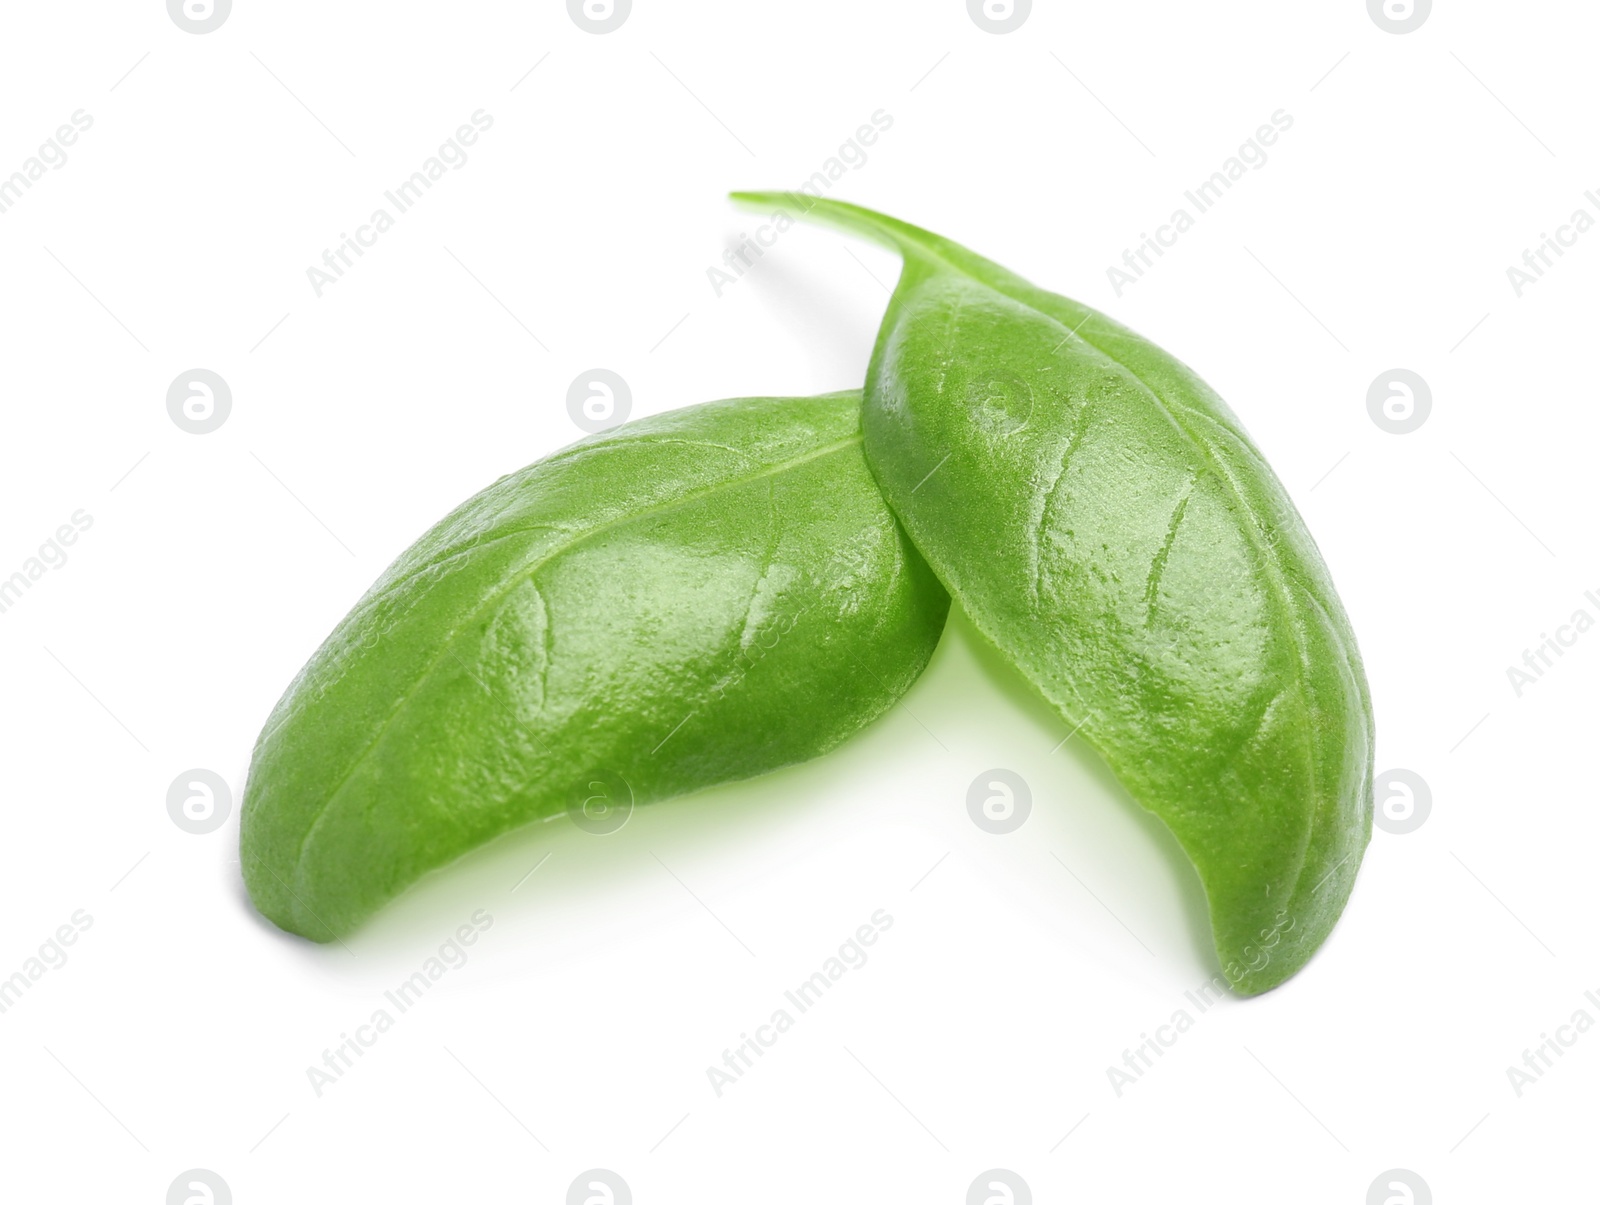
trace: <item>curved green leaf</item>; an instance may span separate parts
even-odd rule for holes
[[[257,743],[242,808],[241,863],[252,901],[277,925],[320,941],[343,934],[419,877],[507,830],[565,811],[618,809],[769,771],[826,752],[889,708],[922,671],[943,629],[949,599],[886,509],[862,458],[858,391],[806,399],[735,399],[672,412],[593,438],[498,481],[445,518],[397,560],[318,650],[279,702]]]
[[[1216,947],[1229,982],[1243,994],[1267,990],[1300,969],[1332,929],[1352,888],[1371,827],[1373,726],[1367,686],[1356,643],[1323,561],[1283,488],[1224,402],[1179,361],[1094,309],[1039,288],[946,239],[856,206],[787,194],[734,194],[740,200],[819,216],[900,250],[905,262],[868,369],[864,417],[868,465],[913,541],[977,626],[1101,753],[1133,796],[1168,824],[1197,868],[1207,892]]]

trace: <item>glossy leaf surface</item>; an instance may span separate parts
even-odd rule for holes
[[[1373,721],[1357,645],[1322,558],[1284,489],[1224,402],[1179,360],[1095,310],[1037,287],[944,238],[847,203],[781,194],[735,194],[742,201],[822,218],[900,250],[905,262],[870,360],[864,411],[867,459],[887,500],[939,577],[980,629],[1103,756],[1132,795],[1169,825],[1198,871],[1208,895],[1214,941],[1226,978],[1243,994],[1264,991],[1295,973],[1327,937],[1351,892],[1371,828]]]
[[[637,805],[805,760],[832,748],[889,708],[920,674],[941,634],[949,599],[884,505],[863,460],[858,391],[815,398],[730,400],[664,414],[588,440],[495,483],[442,520],[391,566],[306,665],[275,709],[257,743],[242,810],[242,869],[254,904],[278,925],[319,941],[341,935],[418,878],[508,830],[562,812],[599,826]]]

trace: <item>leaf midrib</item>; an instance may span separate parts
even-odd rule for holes
[[[1249,520],[1249,537],[1277,597],[1279,612],[1289,628],[1296,655],[1298,692],[1311,720],[1309,647],[1302,627],[1294,617],[1294,602],[1283,572],[1271,554],[1259,516],[1242,489],[1214,453],[1210,445],[1186,419],[1189,413],[1186,407],[1173,407],[1136,367],[1087,338],[1080,328],[1069,328],[1065,322],[996,281],[978,275],[921,241],[901,241],[902,254],[912,250],[966,279],[990,289],[1042,317],[1109,362],[1125,370],[1182,435],[1196,447],[1208,465],[1214,467]],[[1297,895],[1306,872],[1309,853],[1318,826],[1324,819],[1314,742],[1309,742],[1305,771],[1314,809],[1314,822],[1306,827],[1290,896]],[[905,308],[897,296],[891,303]]]

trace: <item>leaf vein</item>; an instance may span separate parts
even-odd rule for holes
[[[727,489],[735,488],[794,470],[804,464],[859,446],[863,437],[858,434],[742,477],[727,478],[709,487],[688,492],[674,500],[637,512],[620,516],[578,534],[559,547],[548,551],[534,565],[519,565],[510,571],[507,579],[444,637],[437,653],[428,661],[411,687],[402,694],[369,741],[355,757],[313,815],[298,848],[292,874],[300,882],[308,850],[338,798],[419,689],[429,681],[462,634],[510,591],[526,572],[530,576],[579,545],[617,527],[685,507]]]

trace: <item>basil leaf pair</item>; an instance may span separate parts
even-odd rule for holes
[[[1226,979],[1242,994],[1266,991],[1299,970],[1328,935],[1348,899],[1371,828],[1373,725],[1368,689],[1354,636],[1317,548],[1280,483],[1225,403],[1185,365],[1102,313],[1043,289],[939,236],[851,204],[788,194],[734,194],[742,202],[814,215],[899,250],[905,263],[871,358],[864,396],[865,453],[883,495],[923,556],[979,629],[1101,754],[1134,798],[1165,821],[1195,865],[1208,896],[1214,940]]]
[[[896,248],[905,260],[860,393],[713,403],[634,423],[506,477],[450,514],[388,569],[292,683],[258,740],[242,807],[242,865],[256,907],[282,927],[321,941],[341,935],[418,878],[507,830],[565,811],[629,806],[772,770],[826,752],[890,707],[926,666],[954,595],[979,629],[1101,754],[1133,796],[1171,828],[1205,884],[1222,973],[1241,994],[1263,992],[1298,971],[1328,935],[1348,899],[1371,828],[1373,722],[1356,642],[1318,551],[1282,487],[1225,404],[1183,364],[1099,312],[1039,288],[946,239],[854,205],[787,194],[735,194],[742,201],[817,215]]]
[[[801,399],[757,398],[711,403],[644,420],[587,441],[499,481],[458,508],[401,555],[313,656],[276,707],[257,743],[242,806],[240,863],[255,907],[281,927],[322,942],[344,934],[415,880],[502,833],[545,816],[630,806],[765,772],[825,753],[888,709],[921,673],[942,632],[950,600],[889,513],[864,464],[858,391]]]

